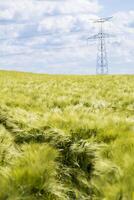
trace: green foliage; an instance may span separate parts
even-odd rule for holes
[[[21,151],[20,155],[16,158],[12,164],[12,165],[8,170],[8,176],[3,178],[5,178],[4,187],[5,185],[5,192],[2,196],[1,194],[1,199],[7,198],[8,199],[61,199],[65,199],[65,196],[64,196],[62,184],[59,183],[56,179],[57,175],[58,165],[56,162],[56,158],[58,157],[58,154],[56,150],[51,147],[47,145],[32,144],[30,145],[25,145],[21,147]]]
[[[1,71],[0,74],[0,167],[0,200],[92,200],[134,200],[134,123],[134,76],[69,76],[37,75],[28,73],[6,72]]]

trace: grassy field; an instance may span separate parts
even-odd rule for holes
[[[69,76],[37,75],[28,73],[8,72],[1,71],[0,74],[0,200],[134,200],[134,76]]]

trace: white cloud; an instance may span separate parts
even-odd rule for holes
[[[71,15],[83,13],[98,13],[101,8],[101,7],[96,0],[78,0],[72,1],[74,0],[55,1],[47,0],[43,1],[33,0],[3,0],[5,1],[0,1],[0,6],[2,13],[1,11],[0,18],[3,19],[16,19],[16,16],[18,21],[18,19],[23,20],[29,20],[42,17],[44,15],[57,15],[71,14]]]
[[[134,21],[134,11],[130,11],[126,12],[119,12],[114,14],[113,22],[111,24],[109,31],[112,31],[115,35],[115,37],[111,43],[111,51],[110,49],[111,58],[122,65],[126,65],[131,62],[132,63],[134,64],[134,58],[133,60],[134,53],[133,55],[134,49],[134,26],[131,26],[131,25]]]
[[[96,34],[97,28],[95,24],[91,23],[90,19],[96,19],[102,7],[97,0],[5,0],[0,2],[0,38],[7,38],[7,40],[1,40],[1,49],[0,54],[16,53],[23,52],[28,55],[12,56],[1,57],[0,65],[7,66],[11,65],[13,67],[17,66],[21,67],[30,66],[30,69],[23,68],[26,70],[43,71],[43,69],[39,69],[40,65],[43,67],[45,73],[46,67],[49,72],[49,65],[51,73],[54,66],[58,73],[70,70],[69,73],[72,71],[87,73],[87,66],[92,66],[96,58],[96,43],[92,44],[88,47],[86,46],[88,37],[93,34]],[[129,11],[127,12],[120,12],[113,14],[114,17],[112,22],[108,23],[107,28],[109,33],[111,32],[115,34],[116,38],[112,39],[110,43],[110,57],[116,62],[124,63],[133,62],[134,42],[134,11]],[[67,47],[72,46],[73,48],[61,49],[57,47]],[[92,72],[95,67],[95,62],[90,71]],[[25,37],[20,39],[14,39],[19,36],[19,37]],[[85,44],[85,47],[77,47]],[[66,69],[67,65],[70,65],[68,69]],[[62,64],[62,70],[59,68]],[[30,37],[32,36],[39,36],[37,37]]]

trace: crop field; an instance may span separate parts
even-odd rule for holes
[[[119,76],[76,76],[54,75],[44,75],[28,73],[10,72],[0,71],[0,200],[134,200],[134,76],[125,75]]]

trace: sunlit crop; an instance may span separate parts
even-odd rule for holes
[[[134,76],[75,76],[37,75],[28,73],[6,72],[1,71],[0,74],[0,200],[134,200]]]

